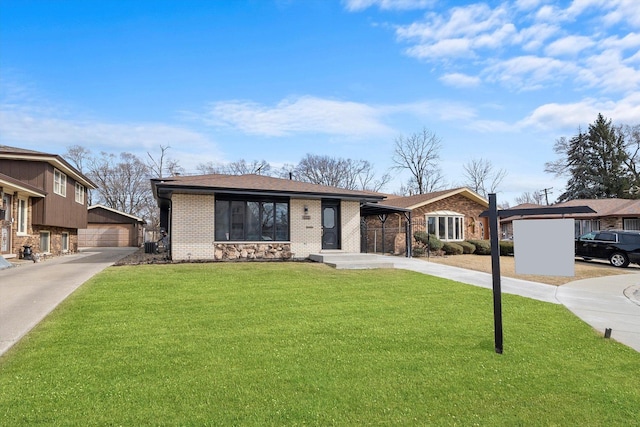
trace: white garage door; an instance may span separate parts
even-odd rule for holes
[[[130,245],[131,239],[131,226],[127,225],[122,225],[116,224],[112,225],[96,224],[90,224],[88,229],[82,229],[78,230],[78,243],[80,247],[126,247]]]

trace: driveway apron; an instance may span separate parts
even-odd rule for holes
[[[75,254],[58,257],[37,263],[24,263],[13,268],[0,269],[0,355],[9,349],[58,305],[81,285],[93,276],[127,255],[136,251],[138,248],[91,248]]]

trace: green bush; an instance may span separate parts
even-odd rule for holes
[[[443,245],[443,249],[446,255],[459,255],[463,254],[463,247],[459,244],[451,242],[445,242]]]
[[[457,242],[457,244],[461,246],[463,249],[463,253],[466,254],[473,254],[476,250],[476,246],[471,243],[467,241],[462,241],[464,242]]]
[[[423,247],[417,247],[417,246],[412,248],[412,256],[414,256],[419,257],[424,255],[425,253],[425,251]]]
[[[499,242],[500,250],[500,255],[503,256],[513,256],[514,252],[514,245],[513,241],[501,241]]]
[[[414,232],[414,238],[419,242],[424,245],[426,250],[427,246],[428,244],[432,253],[440,250],[443,248],[443,242],[436,236],[432,234],[428,234],[422,231]]]
[[[489,240],[469,240],[468,242],[472,244],[476,247],[475,254],[482,255],[490,255],[491,253],[491,248]]]

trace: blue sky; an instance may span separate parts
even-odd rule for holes
[[[158,153],[160,145],[170,145],[169,155],[191,173],[199,163],[264,160],[275,166],[296,163],[308,153],[370,161],[382,175],[390,166],[395,138],[428,129],[442,138],[441,167],[450,186],[462,185],[463,163],[484,158],[508,174],[498,190],[498,202],[511,202],[522,193],[553,187],[552,199],[560,194],[565,181],[544,172],[544,163],[557,159],[552,147],[557,138],[574,135],[579,127],[586,128],[600,112],[618,124],[640,124],[640,10],[637,0],[565,0],[447,1],[425,0],[278,0],[146,1],[0,0],[0,143],[60,154],[77,143],[97,152]],[[394,181],[384,190],[394,192],[408,176],[396,172]]]

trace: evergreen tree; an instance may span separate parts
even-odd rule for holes
[[[595,122],[590,125],[586,133],[581,131],[569,140],[562,138],[556,142],[555,151],[563,156],[560,160],[546,165],[546,171],[561,175],[568,175],[566,190],[558,199],[559,202],[575,199],[602,198],[629,198],[629,193],[625,191],[631,186],[630,172],[627,166],[629,162],[629,155],[626,149],[624,136],[620,129],[613,126],[611,121],[599,114]]]

